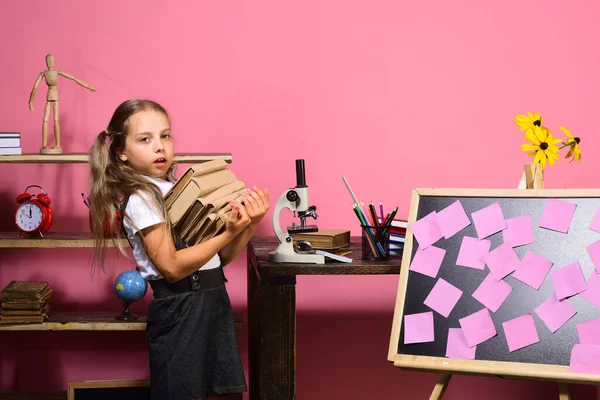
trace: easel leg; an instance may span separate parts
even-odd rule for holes
[[[565,383],[556,383],[558,384],[559,396],[559,400],[571,400],[569,388],[567,384]]]
[[[434,388],[434,389],[429,399],[430,400],[440,400],[442,399],[448,384],[452,376],[451,374],[444,374],[440,376],[440,377]]]

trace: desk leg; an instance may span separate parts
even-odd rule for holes
[[[570,398],[571,398],[569,389],[568,384],[560,382],[558,384],[559,395],[559,399],[562,400],[570,400]]]
[[[295,288],[296,280],[295,276],[283,277],[260,277],[249,259],[248,291],[249,361],[250,400],[269,400],[273,399],[290,400],[295,400]]]
[[[440,400],[442,399],[446,389],[452,376],[451,374],[442,374],[438,380],[430,397],[430,400]]]

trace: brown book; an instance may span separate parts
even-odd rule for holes
[[[32,316],[38,315],[45,316],[48,314],[49,310],[49,306],[45,306],[45,307],[40,309],[34,310],[25,309],[23,310],[18,310],[2,309],[0,312],[0,318],[6,316]]]
[[[237,180],[203,196],[199,197],[194,200],[193,204],[189,207],[184,216],[180,218],[176,226],[184,239],[190,234],[190,230],[197,224],[199,219],[206,215],[209,210],[205,209],[206,206],[217,199],[228,196],[232,193],[237,192],[245,188],[244,182]]]
[[[319,232],[312,232],[294,233],[290,235],[292,238],[294,244],[300,241],[309,241],[314,249],[335,249],[348,246],[350,241],[350,230],[330,229],[319,229]]]
[[[11,302],[3,301],[1,307],[5,310],[39,310],[43,308],[48,304],[46,301],[40,302]]]
[[[11,281],[2,291],[2,297],[4,300],[11,299],[39,299],[48,293],[52,289],[47,282],[31,281]]]
[[[230,201],[235,200],[239,201],[239,200],[246,189],[242,188],[232,193],[230,193],[217,199],[207,202],[205,198],[197,198],[194,205],[189,212],[196,215],[192,217],[192,222],[184,226],[182,225],[176,226],[180,233],[183,232],[182,236],[190,245],[192,244],[199,243],[201,238],[199,234],[203,224],[208,215],[220,209],[229,204]]]
[[[217,171],[197,177],[193,177],[188,183],[168,210],[170,220],[173,225],[176,225],[193,204],[196,198],[204,196],[236,180],[236,178],[232,171],[227,169]]]
[[[165,195],[164,198],[167,209],[171,207],[174,202],[192,178],[227,168],[227,163],[223,160],[212,160],[210,161],[190,166],[179,178],[171,188]]]
[[[21,308],[34,307],[34,306],[39,307],[41,306],[49,300],[53,292],[51,288],[49,290],[45,290],[42,294],[43,297],[37,298],[3,298],[2,304],[6,307],[14,308],[17,307]]]
[[[30,323],[40,323],[44,321],[45,316],[39,315],[34,315],[32,316],[0,316],[0,324],[9,324]]]

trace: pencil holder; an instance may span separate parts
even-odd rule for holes
[[[390,232],[389,227],[375,226],[369,226],[361,225],[362,234],[362,238],[361,242],[362,246],[362,260],[385,260],[389,259],[389,254]]]

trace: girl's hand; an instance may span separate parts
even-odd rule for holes
[[[252,189],[248,189],[247,193],[244,196],[244,204],[246,208],[248,215],[251,220],[251,225],[256,226],[264,216],[270,207],[269,202],[269,193],[268,189],[259,190],[255,185]]]
[[[249,226],[251,222],[251,220],[245,207],[239,203],[235,201],[230,202],[232,209],[226,223],[226,231],[231,233],[234,236],[236,236]]]

